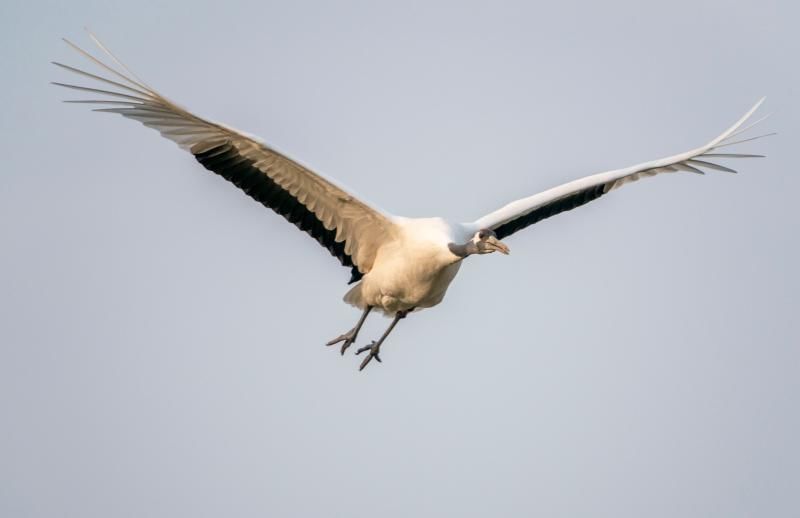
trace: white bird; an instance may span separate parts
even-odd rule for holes
[[[441,218],[406,218],[389,215],[356,198],[332,181],[278,152],[256,137],[222,124],[202,118],[168,100],[137,78],[90,32],[92,40],[118,68],[114,68],[65,39],[66,43],[112,76],[114,80],[55,62],[57,66],[112,87],[101,89],[62,83],[56,85],[104,96],[98,100],[71,100],[66,102],[106,105],[94,111],[119,114],[153,128],[191,153],[207,169],[223,177],[315,239],[352,272],[349,283],[356,283],[344,296],[344,301],[364,311],[352,329],[326,344],[341,344],[342,354],[355,342],[367,316],[374,309],[394,318],[380,339],[356,351],[368,353],[359,366],[362,370],[373,358],[380,362],[380,347],[398,321],[412,311],[432,307],[440,303],[466,257],[497,252],[508,255],[509,249],[501,240],[541,220],[592,201],[627,183],[661,173],[682,171],[703,174],[703,170],[737,172],[714,162],[720,159],[759,157],[764,155],[719,152],[722,148],[768,135],[734,140],[764,118],[744,126],[764,99],[759,102],[725,132],[706,144],[690,151],[625,168],[592,175],[510,203],[470,223],[454,223]]]

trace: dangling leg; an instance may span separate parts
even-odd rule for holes
[[[372,306],[367,306],[357,323],[356,326],[346,333],[328,342],[326,345],[331,346],[343,341],[344,342],[341,348],[341,354],[343,355],[348,347],[356,341],[359,332],[372,308]]]
[[[405,311],[398,311],[395,316],[391,324],[377,342],[373,341],[370,345],[361,348],[356,351],[356,355],[369,350],[369,354],[365,358],[360,365],[359,370],[363,370],[368,363],[374,358],[379,362],[382,362],[379,355],[381,345],[393,329],[400,319],[406,318],[407,313],[413,310],[413,308]]]

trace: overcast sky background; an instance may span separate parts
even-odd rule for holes
[[[28,2],[5,0],[0,7],[3,180],[0,184],[0,512],[3,517],[402,517],[406,516],[785,517],[800,516],[799,296],[800,173],[797,168],[799,14],[791,1],[482,3],[175,2],[164,5],[112,1]],[[311,239],[196,163],[190,155],[136,123],[58,102],[75,96],[47,84],[77,78],[48,64],[51,59],[86,67],[87,63],[58,39],[64,35],[89,48],[83,26],[90,26],[140,77],[194,111],[253,133],[395,214],[472,220],[507,202],[585,175],[687,150],[715,137],[765,94],[772,117],[763,127],[781,134],[739,149],[769,154],[768,159],[736,162],[742,174],[668,175],[630,185],[602,199],[529,228],[507,240],[513,255],[472,258],[464,266],[442,305],[405,319],[386,343],[380,363],[358,373],[359,359],[322,345],[354,324],[359,312],[341,303],[349,273]],[[379,335],[390,321],[373,316],[360,337],[362,344]]]

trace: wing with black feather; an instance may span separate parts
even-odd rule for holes
[[[104,106],[94,111],[118,114],[153,128],[191,153],[207,169],[221,176],[313,237],[345,266],[351,268],[351,282],[355,282],[370,270],[381,245],[394,237],[395,229],[389,217],[358,199],[331,181],[273,149],[257,138],[235,129],[197,116],[167,99],[138,79],[95,37],[91,36],[95,43],[122,71],[115,68],[66,40],[71,47],[111,75],[113,79],[59,63],[53,63],[64,69],[107,86],[105,89],[64,83],[53,83],[66,88],[98,95],[100,99],[70,101]]]
[[[729,159],[759,157],[764,155],[718,152],[718,149],[771,135],[764,135],[738,140],[733,140],[766,118],[765,116],[745,127],[745,124],[760,106],[764,99],[760,99],[748,112],[726,131],[707,144],[687,152],[621,169],[597,174],[573,181],[535,195],[515,201],[469,224],[472,229],[487,228],[494,230],[500,240],[541,220],[585,204],[598,198],[621,186],[639,179],[663,173],[683,171],[704,174],[703,169],[736,173],[734,169],[715,163],[720,159]]]

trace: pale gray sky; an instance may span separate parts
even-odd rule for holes
[[[689,517],[797,517],[800,513],[798,273],[800,220],[796,200],[800,182],[794,155],[799,117],[797,8],[788,1],[471,3],[465,2],[173,2],[163,5],[111,1],[31,2],[5,0],[0,8],[3,181],[0,186],[0,511],[2,517],[402,517],[406,516]],[[357,373],[358,360],[322,345],[351,326],[359,313],[340,302],[349,273],[305,235],[200,166],[173,144],[135,123],[58,102],[71,95],[46,83],[71,78],[47,62],[86,63],[58,40],[64,35],[88,46],[87,24],[135,71],[166,95],[200,113],[253,133],[395,214],[471,220],[511,200],[582,176],[689,149],[714,137],[764,94],[775,137],[741,149],[769,154],[765,160],[738,163],[743,174],[667,175],[632,185],[588,205],[543,222],[507,240],[514,253],[469,259],[442,305],[403,321],[382,351],[384,362]],[[372,317],[361,342],[378,335],[389,321]]]

